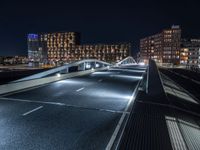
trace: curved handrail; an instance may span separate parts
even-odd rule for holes
[[[118,65],[122,65],[125,64],[123,65],[131,64],[135,64],[136,65],[137,64],[133,57],[129,56],[128,57],[124,59],[117,63],[115,64]],[[126,64],[126,62],[127,62],[127,63]]]

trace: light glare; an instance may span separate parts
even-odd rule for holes
[[[61,77],[61,74],[59,73],[56,74],[57,77]]]

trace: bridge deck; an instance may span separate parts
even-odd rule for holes
[[[47,149],[51,150],[58,149],[105,149],[110,141],[122,115],[128,116],[129,114],[127,107],[138,82],[141,80],[142,72],[134,72],[134,68],[130,68],[125,70],[117,68],[113,70],[112,69],[104,71],[98,71],[91,74],[59,81],[42,86],[13,93],[0,97],[0,119],[1,117],[0,126],[0,149],[7,149],[11,150],[18,149],[22,150],[33,149]]]

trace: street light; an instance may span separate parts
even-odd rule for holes
[[[144,62],[140,62],[139,65],[144,66],[146,64]]]
[[[95,67],[97,68],[101,65],[99,63],[96,63]]]
[[[61,77],[61,74],[59,73],[56,74],[57,77]]]
[[[92,66],[88,63],[86,63],[86,67],[85,65],[86,69],[90,69],[91,67]]]

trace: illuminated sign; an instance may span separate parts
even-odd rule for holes
[[[38,39],[38,34],[28,34],[28,39]]]

